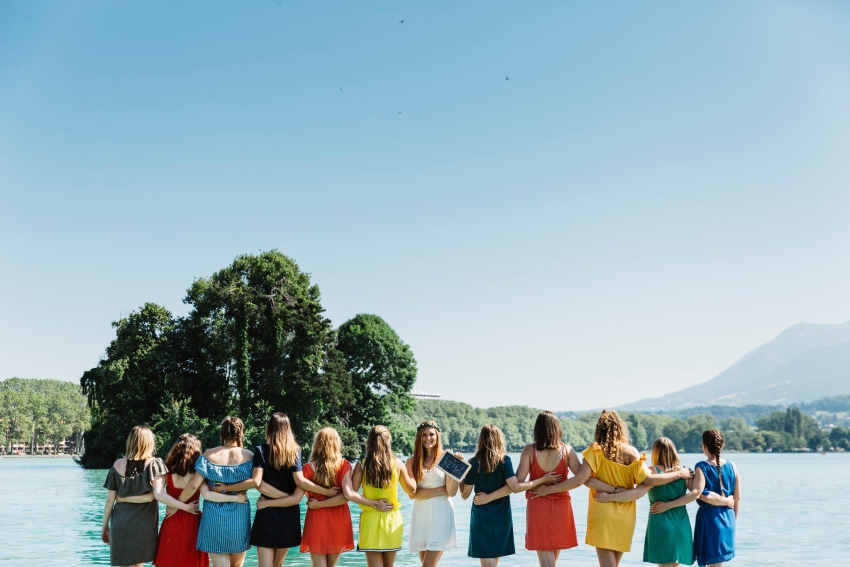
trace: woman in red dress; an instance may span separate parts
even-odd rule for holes
[[[295,483],[308,492],[308,508],[305,519],[300,549],[301,553],[310,552],[313,567],[335,567],[341,553],[354,549],[353,532],[350,510],[347,501],[341,492],[342,479],[352,471],[350,463],[341,456],[341,438],[334,428],[324,428],[316,434],[309,463],[305,464],[301,472],[295,475]]]
[[[207,553],[196,550],[196,543],[201,514],[194,515],[169,507],[160,528],[156,558],[153,563],[157,567],[209,567],[209,557]],[[201,453],[201,444],[195,436],[185,433],[179,437],[166,458],[167,473],[167,494],[184,502],[194,502],[199,500],[199,488],[204,479],[194,471],[194,465]]]

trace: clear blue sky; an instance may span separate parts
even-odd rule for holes
[[[225,267],[237,254],[275,248],[294,258],[320,286],[328,315],[337,325],[360,311],[381,314],[412,347],[420,365],[418,388],[482,406],[518,403],[553,409],[577,409],[624,403],[705,381],[755,347],[797,322],[839,323],[850,318],[850,3],[844,2],[366,2],[2,2],[0,12],[0,375],[75,380],[97,362],[113,333],[109,323],[150,300],[184,315],[182,297],[191,281]]]

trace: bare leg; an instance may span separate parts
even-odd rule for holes
[[[311,566],[314,567],[328,567],[327,556],[323,554],[319,554],[310,552]]]
[[[365,552],[367,565],[369,567],[392,567],[395,561],[396,551],[391,552]]]
[[[326,559],[327,557],[327,567],[335,567],[339,559],[340,555],[341,554],[327,554]]]
[[[622,557],[622,552],[618,552],[613,550],[598,548],[596,548],[599,565],[601,567],[618,567],[619,562]]]
[[[242,567],[246,556],[246,552],[230,554],[230,562],[229,567]]]
[[[540,567],[555,567],[557,558],[556,551],[550,550],[537,550],[537,554]]]
[[[393,551],[389,552],[382,552],[383,560],[383,567],[393,567],[396,557],[397,551]]]
[[[481,567],[497,567],[499,558],[480,558]]]
[[[436,567],[444,551],[430,551],[419,552],[420,557],[420,561],[423,567]]]
[[[212,567],[231,567],[231,558],[230,554],[215,554],[211,553],[209,554]]]
[[[671,563],[659,564],[659,567],[679,567],[679,563],[677,562],[673,562]]]

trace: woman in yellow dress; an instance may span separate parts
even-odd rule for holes
[[[400,481],[402,488],[411,496],[416,492],[416,484],[409,475],[405,466],[392,452],[390,431],[384,426],[379,425],[372,428],[367,436],[364,460],[356,465],[350,477],[344,477],[342,485],[344,496],[349,500],[358,503],[362,510],[359,524],[358,551],[365,552],[368,567],[392,567],[397,553],[402,545],[403,520],[398,499],[397,487]],[[357,494],[362,483],[363,495]]]
[[[681,478],[690,478],[692,472],[685,468],[662,474],[655,474],[644,464],[645,458],[631,445],[627,425],[615,411],[603,410],[597,423],[593,444],[583,452],[584,461],[573,482],[584,482],[590,489],[587,521],[586,544],[596,547],[600,567],[618,567],[624,552],[630,551],[636,519],[636,505],[635,501],[600,503],[595,498],[596,491],[615,493],[632,488],[641,483],[647,486],[657,486]],[[547,490],[557,490],[557,485]]]

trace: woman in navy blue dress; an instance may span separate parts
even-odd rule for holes
[[[740,478],[735,464],[719,456],[724,442],[722,434],[716,429],[704,431],[702,438],[703,442],[702,449],[708,460],[699,462],[696,467],[693,487],[703,492],[698,501],[699,507],[696,518],[694,536],[694,555],[700,567],[721,565],[735,557],[736,529],[736,521],[740,504]],[[715,504],[723,501],[723,505]]]

